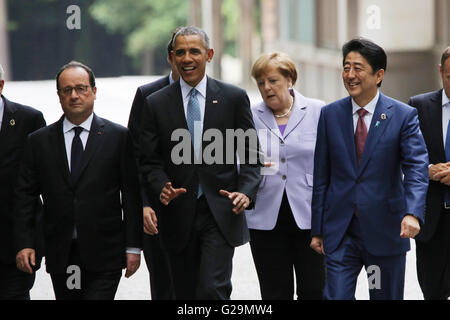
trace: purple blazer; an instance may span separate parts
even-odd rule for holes
[[[266,162],[274,162],[275,166],[267,170],[259,186],[254,209],[245,211],[249,229],[266,230],[272,230],[276,224],[284,191],[286,190],[288,200],[298,227],[304,230],[311,229],[311,205],[313,181],[314,159],[314,153],[317,131],[317,127],[321,110],[325,103],[319,100],[304,97],[298,91],[293,90],[295,99],[293,109],[283,136],[279,131],[278,126],[271,110],[262,102],[252,107],[252,114],[264,154]]]

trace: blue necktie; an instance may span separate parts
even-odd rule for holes
[[[191,137],[191,142],[193,143],[194,151],[194,157],[197,158],[199,154],[201,143],[201,132],[195,132],[195,122],[200,122],[201,118],[200,107],[199,102],[196,96],[198,91],[194,88],[192,88],[187,108],[187,113],[186,117],[189,130]],[[199,183],[197,199],[202,195],[202,189]]]
[[[447,130],[446,140],[445,146],[445,150],[446,162],[449,162],[450,160],[450,118],[449,120]],[[446,203],[446,204],[450,206],[450,194],[449,189],[447,186],[444,195],[444,200]]]

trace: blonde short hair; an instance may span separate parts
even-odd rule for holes
[[[285,77],[287,78],[289,77],[292,81],[292,85],[295,85],[297,78],[297,71],[294,63],[290,57],[286,54],[281,52],[273,52],[264,54],[257,59],[252,68],[251,73],[252,76],[255,80],[264,74],[267,70],[269,66],[274,67]]]

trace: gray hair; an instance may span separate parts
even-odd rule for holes
[[[0,81],[3,80],[4,80],[4,70],[1,64],[0,65]]]
[[[186,26],[188,27],[183,27],[178,30],[175,35],[173,39],[173,44],[175,44],[177,38],[180,36],[197,35],[201,37],[203,41],[204,46],[208,51],[210,48],[210,43],[209,38],[205,31],[197,27],[193,26]]]

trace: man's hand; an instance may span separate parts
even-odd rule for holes
[[[166,206],[175,198],[179,196],[179,195],[187,192],[188,191],[184,188],[179,188],[177,189],[173,188],[171,182],[167,182],[163,189],[162,190],[160,196],[160,202]]]
[[[127,278],[131,277],[138,269],[140,265],[140,254],[128,253],[126,253],[127,266],[125,276]]]
[[[439,164],[430,165],[429,168],[429,179],[434,181],[438,181],[441,180],[437,178],[436,175],[437,174],[440,172],[445,170],[448,169],[447,164],[441,163],[437,163]]]
[[[157,219],[155,211],[149,206],[143,208],[143,214],[144,232],[150,235],[153,235],[158,234],[157,223]]]
[[[401,225],[401,230],[400,237],[403,238],[413,238],[418,234],[420,230],[420,226],[419,221],[415,216],[408,214],[403,218]]]
[[[323,246],[323,241],[322,237],[316,236],[312,238],[310,245],[310,247],[318,253],[324,255],[325,255],[324,249]]]
[[[429,166],[429,176],[431,180],[440,182],[445,185],[450,186],[450,162],[446,162],[448,163],[441,163]]]
[[[229,198],[233,203],[234,208],[232,210],[235,214],[239,214],[243,212],[250,204],[250,200],[245,194],[238,192],[233,192],[231,193],[225,190],[220,190],[219,193],[223,196]]]
[[[36,267],[36,263],[35,250],[30,248],[25,248],[18,252],[16,256],[16,265],[18,269],[24,272],[31,274],[33,273],[32,267]]]

